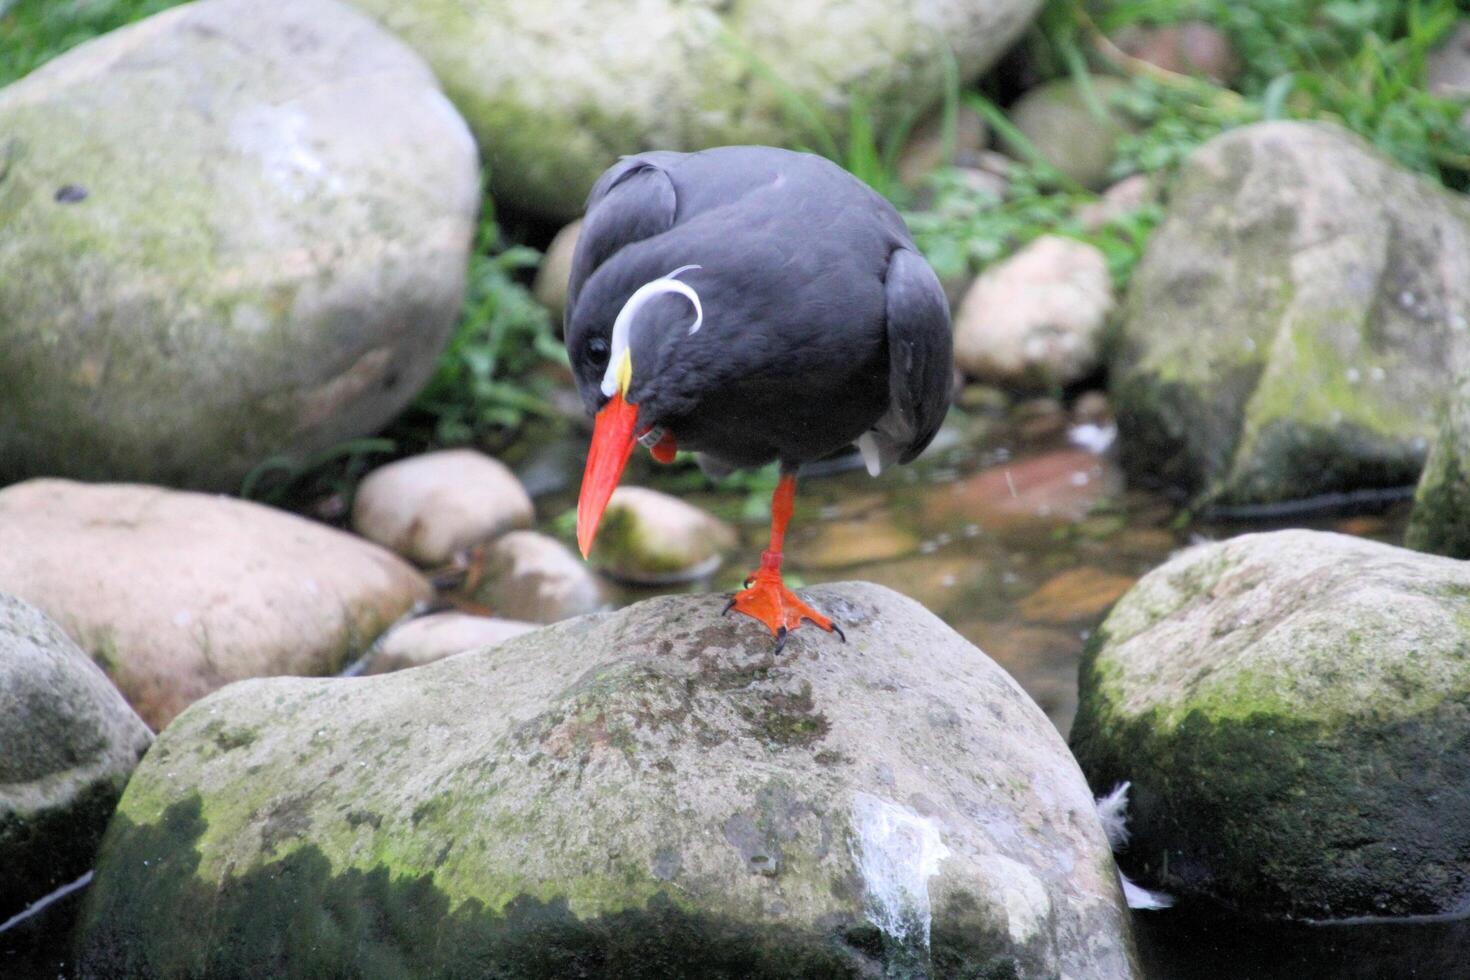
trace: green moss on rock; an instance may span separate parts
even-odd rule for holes
[[[1153,240],[1132,281],[1112,373],[1125,465],[1136,479],[1182,487],[1200,504],[1227,507],[1276,503],[1343,491],[1406,486],[1418,476],[1452,365],[1470,353],[1464,326],[1470,307],[1462,256],[1470,252],[1470,203],[1394,165],[1356,138],[1331,125],[1277,122],[1246,127],[1223,134],[1191,156],[1172,195],[1168,217]]]
[[[849,626],[850,648],[815,630],[797,632],[777,659],[765,634],[721,616],[718,596],[661,597],[612,614],[573,620],[410,671],[360,679],[243,681],[195,704],[169,726],[128,789],[106,839],[77,940],[83,977],[315,975],[564,977],[578,974],[743,977],[1006,974],[1136,977],[1127,920],[1086,786],[1046,718],[993,663],[912,602],[872,586],[849,584],[810,597]],[[930,869],[911,848],[929,834],[949,853]],[[912,875],[927,907],[888,888],[885,875]],[[916,925],[926,912],[933,926],[929,945]],[[1065,868],[1051,859],[1060,849],[1078,858]],[[893,638],[926,651],[912,658]]]
[[[1420,556],[1384,545],[1311,532],[1278,532],[1193,549],[1147,576],[1118,604],[1083,656],[1079,710],[1071,735],[1072,748],[1097,793],[1129,780],[1132,839],[1121,863],[1143,883],[1177,893],[1207,896],[1253,914],[1298,919],[1428,915],[1454,911],[1470,897],[1470,730],[1470,572],[1454,562]]]

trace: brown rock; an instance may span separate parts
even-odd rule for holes
[[[984,120],[976,110],[962,103],[957,108],[949,154],[945,154],[944,123],[942,108],[932,112],[915,127],[898,159],[896,168],[900,181],[907,185],[916,185],[931,172],[943,165],[972,167],[977,164],[980,153],[985,150],[988,142],[988,130]]]
[[[1135,583],[1135,578],[1110,573],[1091,567],[1082,567],[1063,572],[1049,580],[1037,590],[1020,601],[1018,608],[1023,618],[1033,622],[1059,625],[1097,619]]]
[[[1240,63],[1229,40],[1221,30],[1211,24],[1199,21],[1187,21],[1183,23],[1159,26],[1130,25],[1118,31],[1112,39],[1119,48],[1131,56],[1176,74],[1201,75],[1224,84],[1239,75]]]
[[[873,516],[864,519],[826,522],[819,526],[813,537],[792,550],[792,558],[801,568],[834,569],[872,562],[891,560],[916,553],[920,540],[912,533],[896,526],[882,516]]]
[[[1065,449],[984,469],[967,478],[939,488],[926,499],[925,521],[942,522],[968,519],[991,531],[1024,531],[1070,524],[1085,518],[1099,499],[1122,492],[1122,474],[1111,460],[1078,449]]]
[[[54,618],[112,679],[145,721],[158,730],[192,701],[234,680],[273,675],[321,675],[333,673],[417,602],[430,597],[430,583],[391,553],[351,535],[246,501],[135,485],[94,485],[38,479],[0,490],[0,590],[27,600]]]
[[[1154,202],[1157,198],[1157,191],[1154,180],[1147,174],[1134,174],[1112,185],[1100,195],[1098,199],[1085,205],[1078,210],[1077,217],[1083,228],[1088,231],[1095,231],[1110,223],[1118,220]]]

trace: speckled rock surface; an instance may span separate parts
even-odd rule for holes
[[[1432,446],[1416,491],[1414,506],[1405,535],[1406,547],[1461,559],[1470,559],[1470,375],[1459,381],[1448,402],[1438,435]]]
[[[0,764],[0,922],[89,869],[108,821],[132,770],[152,741],[149,730],[104,675],[56,624],[35,608],[11,596],[0,593]]]
[[[1235,129],[1214,139],[1189,158],[1173,190],[1168,214],[1133,277],[1111,375],[1123,460],[1133,477],[1181,486],[1203,503],[1246,506],[1367,488],[1411,485],[1418,477],[1456,366],[1470,355],[1470,200],[1401,169],[1340,128],[1324,123],[1272,122]]]
[[[809,116],[814,116],[839,146],[845,145],[851,99],[858,95],[873,112],[879,134],[943,96],[945,80],[939,49],[953,51],[961,83],[975,78],[1010,46],[1040,7],[1038,0],[911,0],[744,0],[740,4],[647,0],[616,4],[579,0],[353,0],[426,58],[473,129],[488,161],[494,199],[552,217],[575,218],[597,176],[622,155],[649,149],[690,150],[738,142],[806,147],[817,141]],[[801,101],[806,113],[793,110],[792,97]]]
[[[232,681],[264,674],[330,674],[364,651],[385,628],[432,592],[427,580],[389,552],[352,536],[283,512],[240,500],[126,484],[99,485],[36,479],[0,490],[0,590],[30,601],[49,615],[103,668],[144,720],[158,730],[191,701]]]
[[[922,607],[880,587],[851,583],[810,591],[810,600],[848,624],[848,644],[815,630],[797,632],[778,659],[760,625],[721,617],[718,595],[665,597],[536,631],[497,647],[397,674],[361,679],[251,681],[227,688],[179,717],[135,776],[107,836],[79,935],[81,977],[250,977],[331,973],[409,976],[480,975],[493,963],[498,977],[651,976],[746,978],[916,976],[1137,977],[1114,867],[1083,778],[1045,717],[1005,673]]]
[[[1097,792],[1131,779],[1130,844],[1120,861],[1132,878],[1174,894],[1209,896],[1253,914],[1304,919],[1421,915],[1464,910],[1470,895],[1470,620],[1470,565],[1356,538],[1309,530],[1248,535],[1190,549],[1144,577],[1112,610],[1084,655],[1079,708],[1071,733],[1072,748]]]
[[[75,48],[0,92],[0,438],[0,483],[35,475],[134,480],[233,491],[253,465],[275,454],[312,452],[376,430],[402,408],[427,378],[458,312],[479,190],[476,149],[467,129],[419,57],[362,15],[334,0],[208,0],[173,9]]]
[[[531,498],[510,469],[497,460],[470,448],[426,453],[389,463],[368,474],[357,488],[351,521],[356,532],[419,564],[429,566],[448,562],[456,553],[516,528],[528,527],[535,517]]]

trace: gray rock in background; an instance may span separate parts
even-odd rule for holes
[[[754,143],[799,147],[816,145],[812,119],[845,146],[852,99],[861,99],[874,115],[874,131],[880,134],[941,98],[946,83],[940,48],[953,52],[961,83],[974,79],[1009,47],[1040,7],[1038,0],[909,0],[748,0],[737,5],[650,0],[611,5],[583,0],[353,0],[426,57],[481,142],[495,200],[564,220],[577,216],[596,177],[622,155],[648,149],[692,150],[721,144]]]
[[[1070,78],[1056,80],[1033,88],[1020,98],[1010,110],[1011,120],[1030,143],[1052,166],[1084,187],[1097,190],[1107,185],[1118,141],[1130,131],[1129,120],[1111,101],[1128,86],[1122,79],[1099,75],[1090,78],[1090,88],[1096,100],[1095,106],[1076,81]],[[1024,147],[1012,144],[1007,146],[1013,156],[1025,159]]]
[[[428,376],[459,310],[479,188],[476,149],[463,123],[419,57],[362,15],[334,0],[208,0],[170,10],[76,48],[0,92],[0,449],[0,482],[36,475],[129,479],[234,491],[249,468],[275,453],[308,453],[376,430],[408,402]]]
[[[1416,491],[1414,505],[1405,534],[1405,545],[1414,549],[1461,559],[1470,559],[1470,376],[1460,380],[1449,399],[1439,433],[1431,448]]]
[[[1167,482],[1192,492],[1198,502],[1227,506],[1268,504],[1323,494],[1412,484],[1417,479],[1455,370],[1470,354],[1470,200],[1402,169],[1342,129],[1324,123],[1272,122],[1236,129],[1215,138],[1191,156],[1174,187],[1167,216],[1135,273],[1123,313],[1123,335],[1110,373],[1124,462],[1134,478]]]
[[[431,594],[430,584],[406,563],[373,544],[297,516],[240,500],[133,485],[98,485],[38,479],[0,490],[0,589],[32,602],[62,625],[112,679],[143,718],[157,730],[193,700],[232,681],[265,674],[331,674],[362,652],[393,622]]]
[[[56,624],[35,608],[11,596],[0,593],[0,922],[90,869],[104,829],[135,766],[152,741],[151,733],[105,676]]]
[[[1295,530],[1245,536],[1189,549],[1147,575],[1117,604],[1099,629],[1083,662],[1079,709],[1071,731],[1072,748],[1096,792],[1131,780],[1130,841],[1122,866],[1139,883],[1178,895],[1207,896],[1257,916],[1326,920],[1370,916],[1397,917],[1463,911],[1470,883],[1470,596],[1470,564],[1342,535]]]
[[[1114,866],[1087,787],[1056,731],[1008,675],[917,603],[874,585],[851,583],[811,591],[811,601],[846,624],[848,644],[818,630],[797,631],[779,658],[759,623],[721,617],[719,595],[659,597],[611,614],[581,618],[411,671],[364,679],[252,681],[233,686],[194,706],[173,724],[135,777],[110,830],[79,933],[81,977],[245,977],[390,972],[394,975],[479,976],[490,963],[501,978],[646,975],[703,977],[1070,976],[1107,980],[1138,976]]]

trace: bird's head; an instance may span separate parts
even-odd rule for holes
[[[595,421],[578,503],[577,537],[583,557],[589,555],[601,517],[639,438],[653,428],[654,420],[646,417],[639,426],[641,397],[654,383],[661,348],[672,340],[698,331],[703,321],[703,309],[697,291],[676,277],[699,266],[689,264],[637,287],[610,318],[611,309],[585,294],[578,303],[567,329],[567,347],[579,388]],[[677,336],[669,328],[678,326]]]

